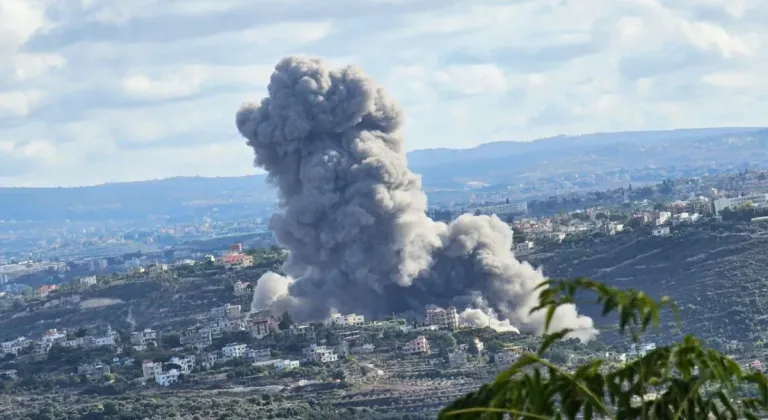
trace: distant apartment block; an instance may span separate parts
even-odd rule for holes
[[[744,196],[729,198],[721,198],[714,200],[713,204],[716,215],[720,215],[721,212],[727,208],[733,210],[746,205],[751,205],[757,207],[763,207],[768,205],[768,194],[752,194]]]
[[[652,235],[655,236],[666,236],[670,234],[670,230],[669,226],[657,226],[659,227],[655,227],[652,231]]]
[[[459,319],[456,307],[450,306],[444,309],[433,305],[428,305],[426,309],[426,324],[437,326],[440,328],[445,328],[455,330],[459,328]]]
[[[97,277],[95,276],[87,276],[79,279],[78,282],[81,286],[85,287],[89,287],[93,286],[97,284]]]
[[[503,204],[471,208],[467,209],[467,212],[483,215],[492,215],[503,216],[519,214],[526,214],[528,210],[527,207],[527,202],[521,202],[523,203]]]

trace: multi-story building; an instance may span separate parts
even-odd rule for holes
[[[751,194],[738,197],[728,198],[719,198],[713,201],[715,214],[718,215],[727,208],[733,210],[743,206],[749,205],[757,207],[763,207],[768,205],[768,194]]]
[[[647,343],[636,345],[637,344],[632,344],[629,349],[629,354],[634,355],[638,354],[642,357],[646,355],[649,352],[656,349],[656,344],[651,342],[652,343]]]
[[[220,355],[217,353],[207,353],[199,356],[198,357],[200,364],[206,368],[211,368],[217,362],[221,359]]]
[[[360,326],[364,324],[365,320],[363,315],[351,314],[341,315],[343,314],[332,314],[326,321],[326,325],[339,326]]]
[[[155,362],[151,360],[145,360],[142,364],[142,375],[144,379],[149,379],[155,377],[157,375],[162,373],[162,362]]]
[[[406,343],[402,348],[403,353],[408,354],[426,354],[430,353],[430,349],[428,341],[425,336],[420,336]]]
[[[157,345],[157,331],[147,328],[142,331],[133,332],[130,337],[130,343],[136,346],[140,346]]]
[[[161,386],[166,387],[178,382],[179,377],[181,372],[175,369],[173,369],[167,372],[161,372],[155,375],[155,380],[157,384]]]
[[[242,310],[241,305],[237,305],[225,304],[223,306],[211,309],[210,314],[211,318],[236,318],[242,316]]]
[[[248,349],[245,351],[244,358],[251,359],[255,362],[261,362],[269,360],[271,357],[271,349]]]
[[[245,325],[245,329],[251,333],[254,336],[258,338],[264,337],[277,330],[278,322],[274,316],[268,316],[264,317],[253,317],[246,320]]]
[[[494,362],[501,365],[506,366],[511,365],[521,358],[518,352],[512,351],[503,351],[505,352],[496,353],[494,356]]]
[[[87,276],[79,279],[79,284],[84,287],[88,287],[93,286],[97,284],[97,277],[95,276]]]
[[[247,346],[244,344],[235,343],[231,343],[222,348],[222,352],[225,357],[232,358],[239,358],[244,356]]]
[[[12,354],[17,355],[24,348],[33,345],[34,342],[23,337],[18,338],[10,341],[4,342],[0,345],[0,349],[3,354]]]
[[[312,361],[318,363],[323,363],[334,362],[338,360],[338,355],[334,351],[334,350],[325,346],[319,346],[313,343],[311,346],[302,350],[305,360]]]
[[[443,328],[454,330],[458,329],[459,325],[459,319],[457,309],[452,306],[444,309],[433,305],[428,305],[426,309],[426,325],[434,325]]]
[[[300,362],[297,360],[281,360],[277,362],[274,365],[276,369],[281,370],[289,370],[300,367]]]
[[[111,373],[110,367],[101,363],[91,363],[79,365],[77,370],[79,375],[84,375],[90,379],[96,379],[101,378],[105,375]]]
[[[174,356],[165,364],[172,365],[176,365],[180,367],[179,371],[184,374],[187,374],[192,372],[194,368],[195,364],[195,358],[192,356],[178,357]]]
[[[456,368],[465,365],[467,362],[467,353],[464,351],[457,351],[453,352],[448,352],[448,362],[451,367]]]
[[[234,294],[237,296],[242,296],[247,294],[248,293],[248,289],[249,283],[240,281],[237,281],[234,285]]]
[[[212,343],[212,335],[210,329],[200,329],[190,328],[182,333],[180,339],[180,343],[184,346],[194,347],[198,349],[202,349],[211,345]]]

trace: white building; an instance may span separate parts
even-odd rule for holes
[[[222,352],[224,357],[231,358],[239,358],[244,356],[247,347],[245,344],[233,343],[229,344],[222,348]]]
[[[445,309],[431,305],[428,305],[426,309],[426,325],[432,325],[453,330],[458,329],[459,325],[459,320],[458,313],[455,307],[451,306]]]
[[[157,331],[147,328],[142,331],[133,332],[130,337],[130,342],[135,346],[143,346],[146,348],[147,345],[157,345]]]
[[[211,309],[210,314],[211,318],[236,318],[241,316],[242,312],[241,305],[237,305],[225,304],[223,306]]]
[[[521,203],[503,204],[488,206],[472,208],[467,209],[469,212],[482,215],[491,215],[504,216],[514,214],[523,214],[527,213],[527,202],[523,202]]]
[[[275,368],[279,370],[289,370],[297,368],[300,366],[300,362],[297,360],[280,360],[274,364]]]
[[[30,345],[32,342],[23,337],[20,337],[16,339],[2,343],[0,348],[3,354],[12,354],[17,355],[25,346]]]
[[[656,343],[645,343],[640,345],[632,344],[629,349],[629,353],[632,355],[638,354],[642,357],[646,355],[649,352],[656,349]]]
[[[533,241],[526,241],[519,243],[515,244],[515,248],[516,252],[521,253],[527,253],[533,251],[533,250],[535,246]]]
[[[173,356],[166,364],[178,365],[181,368],[179,369],[181,373],[187,374],[193,371],[195,364],[195,358],[192,356],[179,357]]]
[[[338,355],[331,349],[325,346],[317,346],[316,344],[312,344],[311,346],[302,350],[305,360],[313,361],[317,363],[323,363],[334,362],[338,360]]]
[[[670,234],[670,230],[669,226],[657,226],[659,227],[655,227],[652,231],[652,235],[655,236],[665,236]]]
[[[756,207],[765,207],[768,203],[768,194],[753,194],[740,197],[726,198],[720,198],[713,201],[716,216],[720,215],[721,211],[727,208],[734,210],[738,208],[749,204]]]
[[[151,360],[145,360],[142,364],[142,375],[144,379],[149,379],[157,376],[157,375],[162,373],[162,363],[158,362],[154,362]]]
[[[246,294],[247,294],[248,290],[249,283],[240,281],[237,281],[234,285],[234,294],[237,296],[242,296]]]
[[[246,358],[251,359],[255,362],[260,362],[268,360],[271,358],[271,349],[246,349],[244,356]]]
[[[658,226],[662,225],[666,223],[670,220],[671,216],[671,212],[663,211],[659,211],[655,223]]]
[[[179,378],[180,373],[177,369],[173,369],[167,372],[161,372],[155,375],[155,380],[158,385],[165,387],[169,386],[177,382]]]
[[[79,283],[81,286],[88,287],[92,286],[97,284],[97,277],[95,276],[88,276],[79,279]]]
[[[326,321],[326,325],[341,326],[360,326],[364,324],[365,320],[363,315],[349,314],[344,315],[340,314],[332,314]]]
[[[404,344],[402,349],[403,353],[408,354],[426,354],[430,353],[429,344],[425,336],[420,336]]]

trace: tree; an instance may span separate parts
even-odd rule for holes
[[[552,344],[566,337],[570,329],[545,334],[539,350],[524,356],[490,383],[456,401],[441,411],[438,419],[577,419],[674,419],[739,418],[756,419],[768,412],[768,380],[761,372],[743,372],[739,364],[717,351],[707,348],[696,338],[687,336],[677,344],[657,348],[616,368],[605,367],[602,360],[592,360],[569,372],[551,363],[544,355]],[[547,280],[540,285],[539,305],[531,311],[546,310],[546,331],[557,307],[575,302],[575,295],[595,294],[595,302],[603,308],[603,316],[614,312],[618,317],[618,332],[628,335],[636,345],[649,327],[658,327],[660,308],[668,307],[677,314],[677,309],[666,297],[656,302],[642,292],[633,289],[622,290],[583,278],[567,281]]]

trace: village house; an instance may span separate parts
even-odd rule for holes
[[[334,362],[338,360],[338,355],[334,353],[334,350],[329,348],[325,346],[319,346],[313,343],[311,346],[302,350],[303,355],[305,360],[312,361],[318,363],[323,363]]]
[[[242,296],[247,294],[248,292],[249,283],[240,281],[237,281],[234,285],[234,294],[237,296]]]
[[[339,314],[333,314],[325,320],[326,325],[333,326],[361,326],[365,324],[365,320],[363,315],[349,314],[345,315]]]
[[[244,356],[247,346],[244,344],[235,343],[231,343],[222,348],[222,352],[224,357],[231,358],[239,358]]]
[[[161,386],[166,387],[178,382],[180,374],[179,370],[173,369],[167,372],[161,372],[155,375],[155,380],[157,384]]]
[[[78,366],[78,375],[83,375],[92,380],[101,378],[105,375],[111,373],[110,367],[102,363],[88,363],[86,364],[82,364]]]
[[[192,372],[195,366],[195,360],[194,356],[190,356],[180,357],[173,356],[165,365],[176,365],[180,367],[178,370],[183,374],[187,374]]]
[[[245,254],[239,253],[234,253],[232,254],[223,256],[220,260],[220,263],[224,266],[228,268],[232,268],[239,269],[249,267],[253,265],[253,257]]]
[[[406,343],[402,348],[403,353],[408,354],[430,354],[430,349],[429,344],[425,336],[420,336]]]

